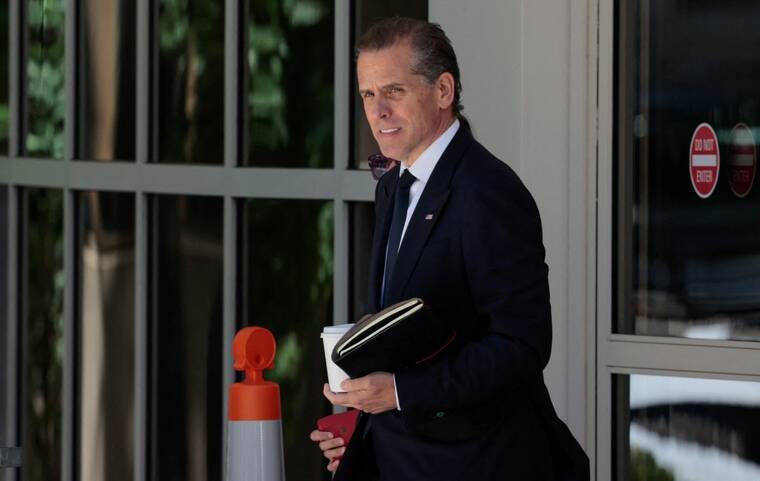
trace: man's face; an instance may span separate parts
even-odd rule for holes
[[[375,138],[384,156],[403,161],[409,166],[439,136],[443,133],[450,123],[451,113],[446,100],[441,101],[441,93],[437,84],[430,85],[421,75],[414,74],[411,69],[413,55],[412,50],[406,41],[381,50],[362,52],[357,59],[357,72],[359,91],[362,98],[366,116]]]

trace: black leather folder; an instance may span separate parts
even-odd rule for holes
[[[332,360],[352,378],[360,377],[376,371],[397,372],[433,359],[440,355],[456,339],[456,331],[433,314],[430,308],[420,298],[412,298],[388,307],[375,314],[366,316],[359,320],[336,344],[332,353]]]

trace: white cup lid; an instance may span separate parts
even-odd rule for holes
[[[331,326],[324,326],[322,333],[325,334],[343,334],[347,332],[352,326],[353,328],[353,323],[348,323],[346,324],[337,325]]]

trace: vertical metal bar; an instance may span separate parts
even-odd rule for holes
[[[242,53],[241,30],[247,23],[246,7],[238,0],[225,0],[225,54],[224,137],[224,165],[228,172],[232,173],[241,160],[239,147],[245,134],[241,129],[240,119],[245,102],[241,102],[243,92],[241,88]],[[223,320],[221,373],[222,379],[222,399],[226,401],[229,388],[234,381],[234,372],[231,367],[232,355],[232,344],[236,326],[236,299],[238,255],[237,256],[236,204],[235,199],[230,196],[224,196],[223,249]],[[228,405],[224,401],[222,405],[221,430],[222,461],[226,459],[227,442],[227,427]],[[221,479],[226,479],[226,463],[221,462]]]
[[[350,43],[351,9],[349,0],[335,0],[334,27],[334,166],[337,173],[344,173],[349,165],[349,140],[350,94],[350,65],[351,47]]]
[[[6,410],[8,422],[6,426],[7,431],[6,442],[11,446],[20,446],[20,427],[19,406],[21,399],[19,385],[19,373],[21,366],[19,356],[19,348],[21,337],[19,333],[20,318],[19,313],[19,245],[20,238],[19,233],[19,190],[10,185],[7,190],[7,234],[8,238],[7,249],[7,270],[6,274],[7,296],[7,337],[6,341],[8,346],[6,364],[8,368]],[[15,481],[16,475],[15,471],[6,473],[7,481]]]
[[[71,481],[76,480],[78,443],[76,426],[77,420],[77,409],[75,404],[77,379],[77,332],[75,315],[76,289],[75,269],[76,265],[76,243],[75,220],[76,194],[66,187],[63,192],[64,199],[63,206],[63,268],[64,272],[63,311],[64,355],[63,362],[63,400],[62,413],[63,419],[62,442],[62,481]],[[64,51],[65,112],[64,127],[64,162],[71,162],[75,155],[76,135],[76,64],[78,56],[76,40],[78,19],[78,0],[65,0]]]
[[[68,161],[74,158],[76,149],[76,133],[77,77],[77,71],[76,67],[78,56],[77,46],[78,22],[78,0],[65,0],[65,46],[64,50],[65,54],[65,71],[64,76],[66,97],[65,102],[64,139],[64,159]]]
[[[340,182],[342,176],[347,172],[349,156],[348,134],[349,124],[349,105],[350,15],[350,0],[336,0],[334,8],[334,112],[334,166],[336,182]],[[349,318],[348,308],[349,300],[349,204],[343,201],[342,193],[333,199],[334,222],[333,257],[334,270],[333,277],[333,324],[346,323]]]
[[[249,37],[250,7],[249,1],[238,0],[237,14],[238,18],[236,30],[237,34],[236,43],[236,90],[237,94],[236,103],[236,131],[237,165],[245,165],[250,154],[248,142],[249,136],[249,113],[248,102],[250,75],[250,68],[248,62],[248,57],[250,41]]]
[[[630,269],[634,270],[633,260],[636,259],[637,278],[634,285],[630,286],[629,295],[631,300],[635,298],[637,303],[637,314],[646,319],[645,324],[648,328],[650,318],[649,253],[649,195],[650,191],[649,180],[650,138],[649,134],[638,140],[638,163],[640,171],[638,175],[634,169],[634,162],[627,162],[631,169],[625,172],[631,176],[626,179],[626,185],[630,186],[629,198],[631,203],[626,206],[628,212],[633,212],[635,207],[638,217],[638,242],[635,253],[632,246],[630,250]],[[631,107],[631,113],[638,110],[637,115],[647,126],[651,119],[650,111],[651,31],[651,6],[648,0],[639,2],[638,22],[640,22],[639,39],[639,72],[631,71],[630,76],[638,75],[638,85],[632,85],[630,97],[638,100]],[[634,128],[626,124],[627,131],[619,133],[619,139],[625,139],[633,145]],[[629,333],[635,334],[635,320],[631,314]],[[633,225],[634,219],[631,213],[629,228],[632,236],[634,229]],[[633,157],[633,148],[627,152]],[[638,206],[633,205],[636,198],[638,198]],[[643,287],[634,291],[636,285]],[[630,114],[628,121],[634,116]],[[634,277],[629,276],[629,281]]]
[[[146,230],[147,220],[146,198],[139,191],[135,195],[135,300],[134,312],[135,332],[135,381],[134,393],[135,397],[134,446],[134,481],[145,481],[147,472],[146,447],[149,443],[147,439],[147,402],[148,338],[146,314],[147,280],[147,234]]]
[[[75,479],[77,445],[75,422],[76,418],[75,391],[77,359],[76,350],[76,338],[77,332],[75,314],[75,256],[76,252],[75,239],[75,193],[69,189],[64,189],[63,233],[64,239],[63,262],[64,275],[63,316],[64,352],[63,361],[63,401],[62,462],[63,468],[62,481],[71,481]]]
[[[610,374],[608,366],[610,349],[615,349],[608,340],[612,329],[613,305],[612,280],[613,270],[612,257],[613,249],[612,232],[616,227],[613,223],[613,176],[612,169],[613,147],[612,143],[614,122],[613,111],[614,35],[614,2],[610,0],[597,0],[596,13],[597,38],[595,55],[596,65],[596,93],[597,97],[596,154],[595,174],[597,199],[595,220],[597,245],[596,256],[596,309],[597,330],[596,335],[597,363],[596,382],[596,423],[595,464],[592,468],[592,479],[600,480],[609,479],[611,475],[611,430],[612,410],[610,396],[611,391]]]
[[[240,63],[238,59],[242,59],[239,28],[246,20],[239,20],[243,9],[240,4],[240,0],[225,0],[225,77],[224,110],[225,114],[224,123],[224,166],[233,169],[238,163],[238,140],[240,135],[238,119],[240,118],[241,103],[240,76]]]
[[[5,403],[7,424],[5,442],[11,446],[21,446],[20,431],[21,420],[19,407],[21,400],[19,385],[21,364],[19,354],[20,350],[19,283],[19,210],[20,206],[18,189],[10,182],[7,189],[7,268],[6,277],[7,295],[6,328],[7,358],[3,361],[7,367],[7,392]],[[9,158],[20,155],[22,132],[22,117],[21,100],[23,95],[22,82],[26,70],[22,66],[24,39],[23,34],[25,22],[23,12],[25,3],[20,0],[9,0],[8,22],[9,122],[8,140],[9,144]],[[5,473],[6,481],[16,481],[18,474],[16,469]]]
[[[598,69],[599,17],[599,0],[587,0],[587,43],[584,53],[586,59],[587,91],[587,99],[586,104],[588,113],[586,143],[586,157],[589,161],[586,165],[586,216],[588,220],[586,232],[586,255],[587,283],[585,300],[590,321],[585,338],[589,357],[586,362],[586,379],[588,380],[586,390],[586,451],[589,457],[592,479],[596,479],[597,454],[596,450],[597,432],[597,404],[598,398],[596,390],[598,355],[597,331],[599,322],[597,298],[598,266],[597,259],[599,240],[597,233],[598,220],[597,202],[598,189],[597,176],[599,156],[598,143]]]
[[[629,308],[634,301],[633,292],[634,255],[633,250],[634,233],[633,224],[633,164],[634,140],[631,134],[637,99],[635,92],[636,73],[634,69],[635,60],[633,55],[620,55],[615,64],[618,70],[617,81],[618,103],[613,122],[616,122],[618,141],[614,148],[617,153],[617,161],[613,167],[617,169],[616,177],[611,180],[617,186],[616,201],[616,227],[617,237],[611,251],[617,254],[613,260],[617,273],[616,279],[617,283],[614,300],[615,317],[613,321],[612,328],[619,333],[633,334],[635,326],[633,317]],[[618,14],[619,25],[611,27],[621,46],[621,52],[635,52],[630,47],[635,45],[639,33],[635,29],[640,9],[638,4],[632,4],[634,14],[629,16],[628,4],[622,3],[613,7],[621,10]]]
[[[341,199],[334,199],[333,204],[334,223],[333,256],[334,271],[333,275],[334,293],[333,297],[334,301],[333,310],[333,324],[341,324],[349,321],[348,307],[349,301],[349,233],[349,205]]]
[[[134,481],[142,481],[149,479],[147,452],[151,442],[148,435],[148,355],[149,343],[147,314],[148,224],[147,199],[140,186],[135,192],[135,264],[134,273],[135,303],[134,308],[135,340],[134,433],[133,437],[134,469],[133,475]],[[148,161],[150,130],[154,125],[151,121],[150,96],[151,75],[150,60],[150,51],[153,32],[150,0],[136,0],[136,98],[135,115],[136,153],[135,166],[138,170]]]
[[[138,164],[147,162],[148,156],[149,133],[147,129],[151,127],[150,122],[149,91],[151,70],[150,65],[150,40],[152,36],[150,8],[150,0],[137,0],[136,8],[136,107],[135,131],[136,135],[136,160]]]
[[[236,298],[237,248],[236,204],[235,199],[230,196],[224,196],[224,228],[223,283],[223,341],[222,352],[223,356],[221,364],[222,387],[223,391],[222,416],[219,420],[222,424],[222,448],[221,479],[226,479],[226,451],[228,406],[226,401],[229,388],[234,381],[234,372],[232,368],[232,344],[236,328],[236,311],[235,306]]]
[[[19,156],[21,152],[22,126],[22,111],[21,107],[24,91],[22,87],[26,69],[22,68],[24,39],[23,33],[24,29],[24,20],[22,0],[9,0],[9,20],[8,29],[9,63],[8,68],[9,76],[8,80],[9,84],[9,130],[8,134],[9,148],[9,157]]]

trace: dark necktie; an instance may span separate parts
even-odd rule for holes
[[[387,254],[385,268],[385,278],[383,287],[382,304],[384,307],[393,273],[408,209],[409,201],[410,187],[416,179],[407,168],[399,179],[395,195],[393,215],[389,233],[387,248]]]

